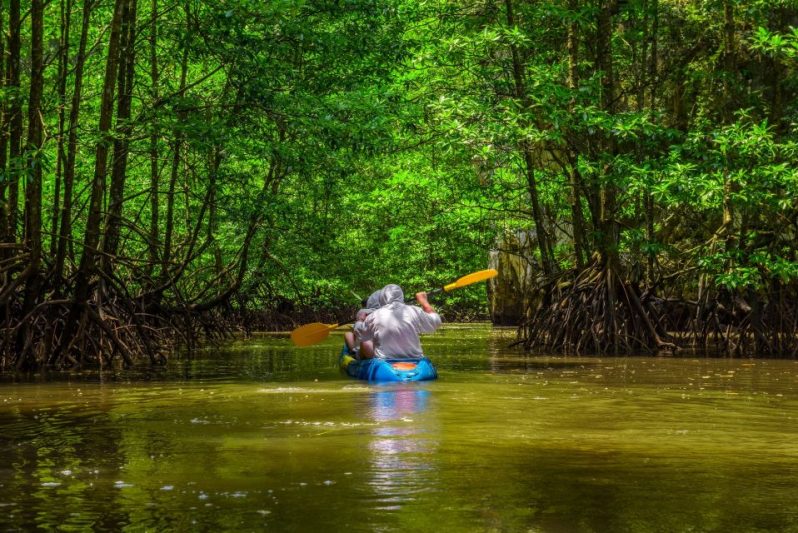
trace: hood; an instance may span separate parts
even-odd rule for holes
[[[371,310],[379,309],[380,305],[380,298],[381,290],[377,290],[370,295],[367,300],[365,307]]]
[[[403,304],[404,300],[403,292],[400,286],[393,284],[386,285],[380,292],[379,299],[380,306],[383,306],[398,302]]]

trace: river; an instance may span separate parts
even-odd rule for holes
[[[164,369],[0,376],[0,529],[123,530],[438,531],[798,531],[798,361],[676,358],[587,358],[527,355],[505,348],[514,332],[481,325],[453,325],[423,340],[427,352],[440,369],[436,382],[395,386],[372,386],[343,377],[336,368],[341,333],[319,345],[295,350],[284,336],[263,335],[204,350],[191,359],[174,360]]]

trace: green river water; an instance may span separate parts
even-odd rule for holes
[[[448,325],[423,343],[439,369],[439,381],[398,386],[372,386],[343,377],[336,368],[341,333],[314,347],[294,350],[285,337],[265,335],[202,352],[190,360],[173,360],[166,369],[0,377],[0,530],[22,530],[331,531],[798,531],[798,361],[671,358],[590,358],[530,356],[505,348],[514,332],[481,325]]]

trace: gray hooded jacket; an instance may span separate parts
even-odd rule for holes
[[[380,307],[379,301],[382,290],[377,290],[372,293],[368,298],[366,304],[366,308],[374,310]]]
[[[361,337],[363,341],[373,340],[375,348],[375,357],[391,359],[406,359],[419,358],[423,356],[419,335],[423,333],[433,333],[441,324],[441,317],[436,313],[427,313],[417,306],[404,304],[404,296],[401,287],[392,284],[384,287],[380,292],[379,302],[381,307],[369,315],[364,322]]]
[[[379,299],[382,291],[378,290],[372,293],[368,298],[366,303],[366,307],[359,310],[356,314],[357,321],[353,325],[353,330],[356,341],[356,346],[355,351],[359,351],[359,345],[362,339],[362,334],[364,326],[363,320],[370,314],[380,307]]]

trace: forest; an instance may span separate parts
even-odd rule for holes
[[[798,357],[798,2],[792,0],[136,0],[0,0],[0,369],[162,363],[172,351],[243,329],[293,327],[310,318],[350,316],[364,296],[390,281],[417,288],[436,287],[487,265],[489,250],[501,249],[507,235],[529,235],[528,268],[534,274],[517,341],[529,350],[586,354],[652,354],[690,350],[722,356]],[[440,303],[446,319],[485,317],[483,292],[456,293]]]

